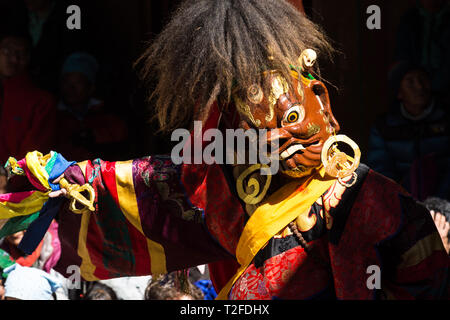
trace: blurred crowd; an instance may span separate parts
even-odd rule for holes
[[[416,5],[408,10],[399,21],[394,56],[387,78],[389,90],[389,111],[377,118],[370,132],[367,164],[374,170],[398,182],[415,198],[425,203],[431,213],[448,252],[448,241],[450,216],[448,210],[450,195],[450,2],[446,0],[416,0]]]
[[[0,126],[0,162],[5,163],[10,155],[21,159],[28,151],[38,150],[45,154],[51,150],[57,150],[70,160],[79,161],[99,157],[106,159],[123,159],[129,149],[128,123],[117,112],[117,107],[111,103],[105,103],[97,89],[98,75],[101,65],[89,50],[91,41],[83,30],[69,30],[66,25],[67,16],[66,11],[67,5],[66,1],[42,0],[7,1],[1,9],[0,40],[1,117]]]

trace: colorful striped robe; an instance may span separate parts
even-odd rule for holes
[[[240,237],[249,219],[236,193],[229,167],[216,165],[173,165],[169,157],[155,156],[125,162],[87,161],[69,167],[64,174],[71,183],[90,183],[96,191],[96,213],[74,214],[64,204],[58,216],[62,255],[55,269],[67,275],[67,266],[78,265],[85,280],[91,280],[164,273],[206,263],[213,263],[211,273],[214,278],[221,279],[215,272],[221,266],[222,283],[215,281],[220,290],[237,269],[236,252]],[[334,196],[338,200],[324,216],[324,204],[317,200],[310,208],[308,217],[316,216],[316,224],[302,234],[324,265],[306,253],[292,234],[283,229],[263,247],[232,285],[230,290],[224,293],[226,298],[243,299],[440,299],[449,297],[449,259],[430,214],[395,183],[360,164],[357,183]],[[378,266],[381,272],[381,289],[371,288],[368,284],[370,266]],[[324,193],[334,193],[335,184]]]

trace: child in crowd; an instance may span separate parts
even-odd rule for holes
[[[203,300],[204,297],[202,291],[191,282],[187,276],[184,280],[185,284],[187,284],[187,288],[182,289],[179,275],[177,272],[173,272],[159,277],[152,278],[149,283],[145,291],[145,300]]]

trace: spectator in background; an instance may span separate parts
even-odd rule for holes
[[[406,12],[401,21],[398,29],[395,60],[407,60],[423,67],[428,71],[431,76],[432,89],[442,95],[449,101],[450,81],[450,6],[448,0],[417,0],[417,6]]]
[[[204,296],[200,288],[196,287],[187,277],[186,279],[188,287],[186,291],[181,289],[180,280],[178,279],[177,272],[171,272],[171,273],[158,277],[154,277],[150,280],[145,292],[144,300],[203,300]]]
[[[4,293],[6,300],[56,300],[57,296],[56,291],[62,287],[59,281],[44,271],[35,268],[23,267],[18,264],[13,264],[13,265],[4,269],[4,272],[7,276],[4,286]]]
[[[199,280],[194,283],[194,285],[201,289],[202,292],[204,296],[204,300],[214,300],[217,296],[217,294],[215,290],[211,281],[212,280],[208,280],[204,279],[206,280]]]
[[[205,300],[213,300],[216,298],[217,294],[215,291],[213,284],[210,278],[209,269],[208,265],[200,265],[189,269],[189,280],[196,286],[201,289]]]
[[[127,125],[122,119],[109,110],[102,101],[94,98],[96,77],[98,66],[96,59],[87,53],[78,52],[69,56],[64,63],[61,76],[61,95],[58,107],[59,140],[55,149],[71,161],[79,161],[96,156],[106,160],[124,157],[123,150],[127,150],[126,145],[128,134]]]
[[[436,225],[445,248],[448,254],[450,254],[450,202],[446,201],[446,200],[435,197],[428,197],[424,202],[424,204],[430,212]]]
[[[54,221],[45,235],[43,240],[39,244],[35,251],[28,255],[25,254],[20,250],[19,245],[26,231],[19,231],[0,239],[0,270],[5,268],[10,265],[15,264],[25,267],[35,268],[41,270],[46,273],[59,283],[58,300],[68,300],[68,280],[53,269],[57,262],[60,256],[60,245],[57,233],[57,223]]]
[[[31,36],[33,52],[31,64],[32,68],[32,74],[38,85],[44,89],[56,94],[58,86],[59,73],[63,64],[65,57],[76,51],[87,49],[89,45],[87,39],[86,17],[84,11],[83,22],[83,28],[80,30],[69,30],[66,24],[69,16],[66,12],[69,5],[74,4],[74,1],[57,0],[24,0],[26,11],[25,23],[27,30]]]
[[[3,279],[0,279],[0,300],[4,300],[5,298],[4,282]]]
[[[377,119],[375,126],[371,129],[367,162],[369,166],[382,174],[395,180],[406,188],[416,199],[423,200],[430,196],[437,196],[446,199],[450,199],[450,128],[448,111],[442,102],[432,94],[429,74],[422,68],[409,62],[403,61],[394,66],[389,75],[389,84],[392,91],[393,103],[388,113]]]
[[[20,231],[13,234],[6,236],[0,246],[0,248],[9,254],[12,260],[22,266],[29,267],[34,266],[37,262],[40,256],[43,244],[42,240],[33,253],[29,255],[25,255],[18,247],[26,231]]]
[[[54,10],[55,6],[55,1],[51,0],[24,0],[25,4],[28,10],[28,14],[29,20],[28,30],[32,38],[33,47],[37,45],[41,39],[43,28],[49,17]]]
[[[4,300],[5,298],[4,293],[5,295],[4,285],[7,275],[4,271],[7,268],[14,264],[14,263],[8,253],[1,249],[0,250],[0,300]]]
[[[7,192],[7,173],[3,166],[0,165],[0,194],[3,194]]]
[[[52,145],[55,134],[56,113],[55,100],[52,95],[37,88],[32,81],[29,75],[28,68],[30,60],[30,40],[27,35],[13,32],[7,32],[0,36],[0,162],[2,167],[9,157],[23,158],[29,150],[38,150],[42,152],[49,152]]]
[[[0,248],[10,255],[11,260],[23,266],[31,266],[36,267],[50,273],[60,257],[61,247],[58,235],[58,225],[56,221],[52,221],[42,240],[32,254],[25,255],[19,246],[25,234],[24,227],[25,229],[27,222],[18,220],[14,222],[14,218],[8,221],[0,230]]]
[[[146,287],[152,276],[134,276],[132,277],[122,277],[110,279],[103,280],[99,280],[98,283],[101,284],[106,285],[113,290],[114,290],[117,296],[117,299],[124,300],[142,300],[144,296]]]
[[[106,285],[102,283],[96,282],[92,284],[92,285],[86,294],[86,296],[82,299],[85,300],[119,300],[116,293],[112,288],[107,285]]]

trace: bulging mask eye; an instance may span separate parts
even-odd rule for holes
[[[282,124],[284,126],[298,123],[304,120],[305,115],[305,111],[303,106],[298,104],[295,104],[290,108],[286,111],[283,117]]]

